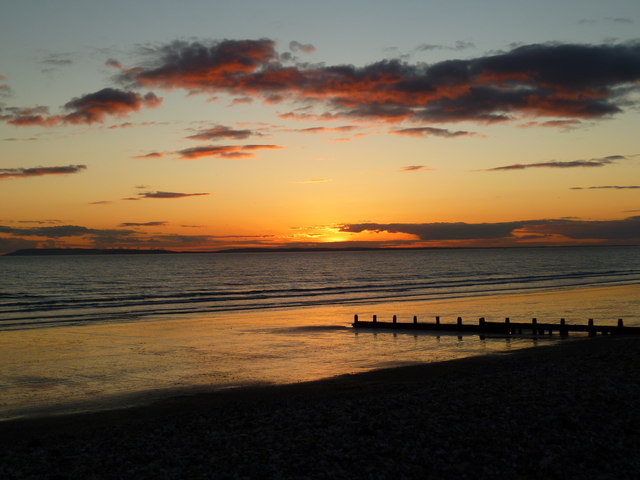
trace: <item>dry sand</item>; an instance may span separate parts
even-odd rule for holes
[[[558,345],[432,364],[377,371],[302,384],[260,387],[177,397],[147,406],[96,413],[0,422],[0,478],[152,478],[156,479],[219,478],[580,478],[640,479],[640,337],[600,337],[571,340]]]

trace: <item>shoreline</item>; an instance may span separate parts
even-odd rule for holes
[[[640,338],[606,336],[435,363],[378,370],[303,383],[244,388],[171,397],[148,405],[117,410],[0,422],[0,434],[13,445],[0,458],[0,477],[11,478],[58,474],[76,479],[98,474],[108,478],[140,476],[149,478],[259,476],[266,478],[325,478],[329,476],[399,477],[468,475],[477,478],[633,478],[640,466],[640,455],[635,447],[640,439],[640,391],[637,372],[640,368]]]

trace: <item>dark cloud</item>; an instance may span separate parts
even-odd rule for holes
[[[636,22],[633,19],[624,17],[616,17],[618,18],[613,18],[607,19],[615,23],[622,24],[632,25]]]
[[[130,122],[122,122],[124,123],[112,125],[106,128],[114,130],[117,129],[130,128],[140,126],[149,126],[166,125],[170,122],[140,122],[136,123]]]
[[[415,235],[422,240],[457,240],[480,239],[492,239],[510,237],[513,231],[524,226],[526,222],[507,222],[503,223],[485,223],[479,224],[457,223],[433,223],[411,224],[383,224],[371,223],[351,224],[343,225],[340,230],[344,232],[348,232],[359,233],[365,231],[379,232],[384,231],[391,233],[403,233]]]
[[[120,227],[132,227],[139,226],[137,227],[144,226],[142,227],[153,226],[163,226],[167,225],[168,222],[164,221],[153,221],[149,222],[138,223],[134,222],[127,222],[119,224]]]
[[[459,51],[475,47],[475,44],[473,42],[457,40],[453,46],[449,46],[440,44],[421,44],[414,50],[419,51],[445,50]]]
[[[245,96],[246,97],[242,97],[234,98],[231,103],[231,106],[239,105],[244,104],[249,104],[253,102],[255,100],[251,97]]]
[[[340,133],[349,132],[355,130],[357,127],[349,125],[337,127],[312,127],[294,130],[295,132],[304,133]]]
[[[104,121],[105,115],[111,115],[120,117],[125,116],[134,111],[139,111],[142,107],[151,108],[156,107],[163,101],[152,92],[147,93],[143,96],[137,93],[110,88],[106,88],[97,92],[89,94],[76,98],[65,104],[64,109],[72,111],[63,118],[64,123],[81,124],[87,124]]]
[[[147,49],[148,62],[146,65],[123,70],[119,80],[139,85],[154,85],[164,88],[185,88],[199,90],[214,90],[221,87],[233,88],[238,75],[243,73],[248,74],[277,61],[278,57],[273,41],[265,39],[259,40],[225,40],[217,43],[207,44],[196,42],[191,43],[176,41],[160,47]]]
[[[620,220],[598,221],[580,221],[560,220],[550,221],[543,223],[528,225],[527,230],[534,234],[559,235],[572,239],[579,240],[593,239],[604,240],[621,240],[640,239],[640,216],[635,216]]]
[[[0,120],[4,121],[15,126],[42,126],[51,127],[57,125],[62,121],[60,116],[49,115],[49,109],[45,106],[37,106],[35,107],[8,107],[0,110]]]
[[[12,91],[8,84],[4,83],[0,83],[0,98],[5,97],[10,97],[12,93]],[[2,77],[0,77],[0,80],[2,80]],[[1,113],[1,108],[0,111]]]
[[[230,139],[245,139],[255,135],[261,135],[260,133],[245,129],[237,130],[229,127],[218,125],[208,129],[202,130],[195,134],[187,137],[186,138],[197,140],[207,140]]]
[[[541,127],[545,127],[565,129],[569,129],[580,126],[583,123],[579,120],[575,119],[569,119],[567,120],[551,120],[542,122],[534,121],[530,121],[519,126],[522,128]]]
[[[132,158],[140,159],[155,158],[160,158],[166,155],[162,152],[151,152],[146,154],[134,156]]]
[[[19,178],[39,176],[50,175],[64,175],[78,173],[87,168],[85,165],[70,165],[66,166],[43,167],[21,168],[14,168],[0,169],[0,179],[7,178]]]
[[[138,194],[140,198],[170,199],[182,198],[196,196],[207,196],[211,194],[207,193],[182,193],[174,192],[157,191],[153,192],[144,192]],[[139,199],[138,197],[134,199]]]
[[[57,238],[72,237],[95,236],[114,236],[119,237],[126,236],[136,233],[132,230],[91,229],[83,226],[67,225],[61,225],[59,226],[38,227],[26,228],[19,228],[4,226],[0,226],[0,233],[32,237],[40,237],[56,239]]]
[[[281,149],[282,147],[275,145],[211,145],[185,149],[175,152],[182,159],[193,159],[205,157],[241,158],[249,158],[254,156],[253,151],[263,149]]]
[[[0,236],[0,252],[13,251],[22,248],[30,248],[46,246],[50,247],[93,246],[100,248],[114,247],[123,248],[195,248],[206,249],[227,248],[231,246],[242,246],[273,245],[266,240],[273,237],[269,235],[250,236],[240,235],[213,236],[209,235],[189,235],[171,234],[161,235],[129,229],[96,229],[73,225],[63,225],[52,227],[17,228],[0,225],[0,233],[7,236]],[[161,226],[167,222],[147,222],[143,223],[124,223],[121,225],[140,226]],[[36,237],[35,241],[27,237]],[[74,240],[81,237],[80,241]]]
[[[550,43],[519,46],[509,51],[463,60],[447,60],[432,64],[413,64],[398,60],[384,60],[362,67],[347,65],[281,65],[273,40],[257,40],[223,41],[218,43],[178,42],[148,50],[148,62],[122,71],[119,78],[123,82],[143,87],[183,88],[195,93],[225,92],[240,97],[255,97],[300,100],[322,104],[326,114],[334,116],[371,118],[397,121],[407,119],[423,122],[475,121],[481,123],[499,122],[521,117],[551,117],[564,120],[602,118],[621,112],[622,106],[633,104],[640,77],[640,42],[595,45]]]
[[[18,220],[17,223],[24,224],[36,224],[40,225],[53,224],[58,224],[63,223],[59,220],[55,219],[47,219],[45,220]]]
[[[51,54],[42,60],[43,64],[57,67],[68,66],[74,63],[67,55],[63,54]]]
[[[405,166],[400,169],[400,171],[405,172],[409,172],[423,170],[432,170],[432,169],[423,165],[412,165],[408,166]]]
[[[153,108],[158,106],[163,100],[151,92],[144,95],[129,91],[125,91],[111,88],[104,89],[75,98],[65,104],[64,109],[70,112],[65,115],[49,115],[49,108],[40,106],[29,108],[11,107],[4,110],[0,116],[0,120],[16,126],[38,126],[51,127],[62,124],[89,124],[103,122],[107,116],[123,117],[142,108]]]
[[[628,158],[628,157],[621,155],[612,155],[610,156],[585,160],[563,161],[556,161],[522,164],[515,164],[487,169],[484,171],[500,171],[521,170],[533,168],[565,168],[600,167],[614,163],[614,162]]]
[[[297,53],[298,52],[302,52],[308,54],[315,52],[315,47],[311,44],[303,44],[299,42],[295,41],[291,41],[289,44],[289,49],[293,52]]]
[[[16,237],[0,237],[0,252],[10,252],[22,249],[31,248],[35,248],[39,245],[37,241]]]
[[[588,220],[556,219],[473,224],[465,223],[380,224],[376,223],[346,224],[341,227],[340,231],[358,233],[365,231],[376,232],[402,233],[414,235],[424,241],[487,240],[501,239],[515,241],[531,236],[540,237],[560,236],[572,240],[603,240],[603,241],[640,239],[640,215],[620,220],[592,221]]]
[[[400,135],[423,137],[430,136],[435,136],[447,138],[451,138],[465,136],[470,136],[475,135],[475,133],[466,131],[451,131],[447,129],[428,127],[418,127],[414,128],[407,128],[389,131],[390,133]]]
[[[111,67],[116,68],[121,70],[122,68],[122,66],[120,62],[114,59],[108,59],[105,63],[105,65]]]
[[[579,190],[586,189],[590,190],[599,189],[612,189],[616,190],[635,189],[640,189],[640,185],[634,185],[620,186],[617,185],[613,186],[601,186],[579,187],[573,187],[570,189]]]

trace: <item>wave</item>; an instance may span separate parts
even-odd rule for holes
[[[469,277],[456,280],[423,280],[408,282],[396,281],[385,284],[371,281],[363,284],[353,285],[320,286],[277,289],[241,289],[218,291],[201,290],[168,294],[135,294],[102,296],[88,295],[84,298],[69,296],[49,297],[45,295],[34,295],[17,299],[15,295],[0,296],[0,329],[32,328],[44,326],[78,324],[94,321],[135,320],[150,316],[265,309],[270,308],[288,308],[334,304],[353,304],[389,301],[428,300],[438,300],[471,296],[480,296],[517,291],[545,290],[559,288],[635,283],[640,282],[640,270],[622,271],[611,270],[604,272],[576,272],[565,274],[544,275]]]
[[[41,326],[80,324],[98,321],[136,321],[144,318],[199,313],[418,300],[435,300],[521,291],[544,290],[588,286],[640,283],[640,249],[636,247],[606,248],[588,249],[538,249],[364,252],[331,254],[288,254],[208,256],[156,256],[67,258],[0,258],[0,329],[37,328]]]

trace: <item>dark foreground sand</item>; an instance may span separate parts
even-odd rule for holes
[[[0,423],[0,478],[152,478],[156,479],[193,478],[562,478],[640,478],[640,338],[599,337],[504,354],[374,372],[297,385],[255,388],[174,398],[150,406],[106,412]]]

